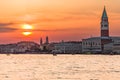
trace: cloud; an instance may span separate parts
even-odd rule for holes
[[[12,32],[18,29],[15,28],[8,27],[15,24],[13,23],[0,23],[0,33],[8,32]]]
[[[62,29],[50,29],[52,30],[46,29],[36,29],[31,31],[41,31],[46,32],[50,32],[53,31],[51,32],[55,31],[53,32],[61,31],[78,31],[82,29],[83,28],[66,28]]]
[[[12,32],[18,30],[14,28],[4,27],[6,28],[0,28],[0,33],[7,32]]]
[[[58,13],[50,14],[45,17],[39,16],[37,17],[37,21],[50,22],[55,22],[62,21],[66,21],[73,20],[71,21],[75,20],[88,19],[88,17],[94,17],[96,14],[93,12],[84,12],[86,13],[78,12],[62,12]]]
[[[57,12],[48,11],[46,12],[42,11],[40,12],[36,12],[25,15],[24,15],[17,17],[18,24],[20,21],[20,23],[23,22],[31,23],[35,24],[33,23],[47,22],[55,22],[68,21],[75,20],[88,19],[88,17],[91,17],[92,15],[92,17],[98,14],[95,13],[97,12],[87,11],[82,12],[84,11],[55,11]]]
[[[9,26],[15,24],[13,23],[0,23],[0,27],[4,27]]]

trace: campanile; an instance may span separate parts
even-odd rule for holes
[[[103,12],[101,19],[101,38],[109,38],[109,25],[108,18],[105,6]]]

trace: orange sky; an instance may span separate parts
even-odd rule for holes
[[[0,39],[0,43],[10,43],[27,40],[38,42],[40,37],[44,37],[42,38],[45,39],[45,36],[49,36],[51,42],[55,41],[59,41],[63,40],[67,41],[72,40],[80,40],[83,38],[87,38],[91,36],[99,36],[100,34],[100,21],[102,13],[105,4],[106,7],[109,19],[110,27],[110,35],[113,36],[119,36],[120,34],[119,32],[120,28],[120,4],[119,6],[120,0],[0,0],[0,35],[1,33]],[[34,30],[32,30],[32,34],[28,36],[25,36],[21,33],[26,30],[22,30],[22,28],[21,28],[23,24],[28,24],[33,26],[34,28]]]

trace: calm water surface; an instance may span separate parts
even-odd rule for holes
[[[105,55],[59,55],[55,56],[51,55],[40,55],[34,54],[36,55],[31,55],[27,54],[27,55],[8,55],[10,56],[0,54],[0,80],[120,80],[120,56],[118,55],[113,56]]]

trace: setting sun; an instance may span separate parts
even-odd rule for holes
[[[28,24],[24,24],[23,26],[22,24],[22,28],[24,31],[22,33],[23,35],[28,36],[32,34],[31,30],[33,30],[33,26]]]
[[[23,26],[22,24],[22,29],[29,30],[33,29],[33,26],[32,26],[28,24],[24,24]]]
[[[26,36],[31,35],[33,33],[31,32],[23,32],[22,34]]]

